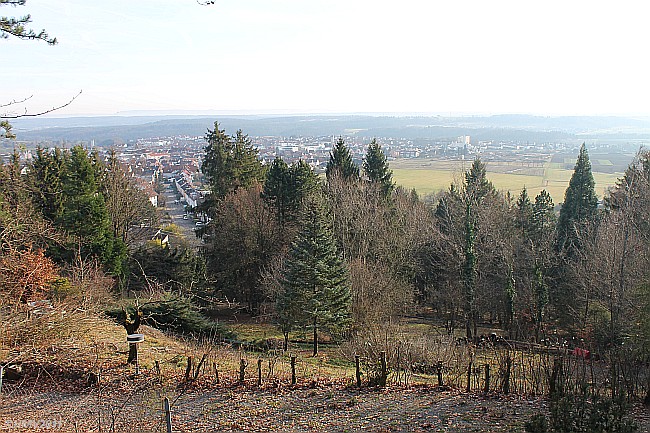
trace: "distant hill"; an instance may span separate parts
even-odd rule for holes
[[[116,116],[18,119],[14,123],[14,130],[21,141],[87,141],[94,140],[97,144],[126,141],[138,138],[147,138],[178,135],[201,136],[218,120],[221,128],[232,134],[239,129],[252,136],[320,136],[357,135],[367,137],[388,137],[412,139],[447,139],[469,134],[473,140],[494,140],[540,142],[582,140],[650,140],[650,118],[598,117],[547,117],[523,115],[473,116],[459,117],[421,116],[321,115],[269,116],[255,115],[228,116],[224,115],[207,116],[168,115],[164,116]]]

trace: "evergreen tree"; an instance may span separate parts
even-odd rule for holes
[[[594,218],[597,212],[598,200],[595,191],[595,182],[591,170],[591,164],[584,142],[581,146],[573,174],[570,180],[560,212],[558,223],[558,248],[570,250],[575,247],[579,248],[578,241],[578,234],[585,223]]]
[[[476,157],[470,168],[465,174],[465,200],[474,204],[478,204],[487,196],[496,192],[494,187],[491,182],[487,179],[486,168],[485,164],[481,161],[479,157]]]
[[[536,340],[539,340],[539,335],[542,330],[543,323],[546,306],[549,304],[549,294],[548,287],[544,280],[543,270],[541,265],[536,265],[534,271],[535,278],[534,281],[535,308],[536,336]]]
[[[318,178],[308,164],[301,160],[298,161],[289,166],[278,156],[271,165],[268,171],[262,195],[265,200],[277,210],[278,220],[283,227],[288,222],[295,221],[299,214],[302,206],[303,200],[317,190],[318,184]]]
[[[367,149],[366,155],[363,162],[363,167],[364,173],[370,182],[376,184],[380,185],[383,192],[386,197],[390,196],[395,186],[392,177],[392,172],[389,168],[386,156],[383,152],[380,146],[374,138]]]
[[[475,246],[476,235],[475,230],[474,218],[471,212],[471,207],[468,203],[466,206],[465,227],[465,242],[464,249],[465,259],[463,271],[463,282],[465,302],[466,336],[469,341],[476,333],[477,323],[475,299],[476,285],[477,276]]]
[[[527,235],[529,231],[530,226],[532,222],[533,211],[533,207],[527,192],[525,185],[517,199],[516,206],[516,215],[515,220],[516,226],[520,229],[522,234]]]
[[[62,249],[60,258],[66,261],[71,261],[77,252],[83,257],[97,256],[109,272],[115,275],[121,275],[123,271],[122,267],[126,257],[126,248],[123,242],[113,236],[105,203],[97,178],[99,172],[98,161],[84,149],[80,146],[75,146],[65,156],[62,188],[64,199],[61,217],[54,223],[75,237],[75,241]]]
[[[340,176],[347,181],[354,181],[359,179],[359,167],[354,162],[351,154],[342,137],[340,137],[335,145],[333,150],[330,154],[330,158],[326,167],[326,176],[329,180],[334,175]]]
[[[263,186],[262,197],[277,210],[278,220],[281,224],[284,224],[288,210],[287,208],[288,196],[291,193],[288,191],[290,178],[289,167],[283,159],[278,156],[274,160],[267,172],[266,179]]]
[[[554,204],[551,196],[546,190],[542,190],[535,198],[535,202],[533,205],[531,229],[533,237],[537,241],[550,239],[555,229],[556,217],[554,209]]]
[[[318,331],[323,328],[334,334],[340,333],[349,325],[351,314],[351,297],[347,267],[338,255],[334,238],[322,204],[315,198],[307,202],[302,220],[302,228],[292,246],[282,272],[282,292],[279,297],[277,305],[279,318],[286,336],[289,328],[293,324],[310,327],[313,332],[313,353],[315,357],[318,353]]]
[[[208,143],[205,149],[205,156],[201,168],[209,183],[215,200],[221,200],[229,193],[235,191],[238,187],[247,188],[256,183],[264,180],[264,168],[258,158],[258,150],[254,148],[250,139],[239,129],[233,138],[225,134],[225,130],[219,130],[219,125],[216,121],[214,130],[208,129],[205,139]]]
[[[59,221],[62,217],[64,205],[63,182],[64,167],[65,161],[63,152],[58,148],[51,153],[39,147],[36,153],[36,157],[33,161],[30,170],[30,174],[34,188],[34,198],[36,206],[42,211],[44,217],[50,221]]]

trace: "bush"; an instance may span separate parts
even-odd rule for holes
[[[525,423],[525,431],[531,433],[571,432],[580,433],[632,433],[638,430],[636,423],[628,418],[628,407],[623,397],[609,398],[588,391],[586,387],[581,392],[564,394],[556,393],[551,397],[550,406],[550,421],[544,414],[537,414]]]
[[[197,336],[208,336],[224,338],[232,338],[234,334],[224,326],[205,317],[189,298],[168,293],[162,295],[160,299],[144,303],[138,308],[142,313],[142,323],[155,328],[180,334],[187,334]],[[120,307],[107,311],[108,315],[119,320],[123,320],[123,311]],[[129,306],[126,310],[130,317],[134,317],[136,313],[136,306]]]

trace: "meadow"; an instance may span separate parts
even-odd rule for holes
[[[570,162],[565,164],[548,161],[543,166],[522,162],[490,162],[486,163],[488,177],[498,190],[507,191],[516,197],[525,186],[530,196],[534,198],[541,190],[546,189],[551,195],[556,205],[564,200],[564,193],[573,172]],[[471,164],[471,160],[403,159],[389,162],[397,185],[410,189],[414,188],[421,197],[447,190],[452,182],[461,183],[464,173]],[[610,172],[612,164],[609,160],[602,158],[595,161],[593,171],[598,197],[602,198],[609,187],[615,184],[622,175],[623,166],[620,171],[606,173],[598,171],[598,167],[608,167]]]

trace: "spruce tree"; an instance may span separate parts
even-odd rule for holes
[[[535,241],[546,240],[551,237],[555,229],[556,217],[554,209],[554,204],[551,196],[546,190],[542,190],[535,198],[533,206],[531,221],[531,235]]]
[[[210,185],[214,199],[219,200],[223,199],[228,193],[233,192],[238,188],[246,188],[264,180],[264,169],[258,158],[258,150],[254,148],[250,139],[239,129],[234,137],[226,135],[225,130],[219,130],[219,123],[215,122],[214,130],[209,129],[205,138],[208,144],[205,148],[205,156],[201,168]]]
[[[527,235],[529,231],[530,226],[532,222],[533,211],[533,207],[527,192],[525,185],[517,199],[516,206],[516,214],[515,221],[516,225],[521,231],[522,235]]]
[[[376,139],[373,139],[367,149],[363,164],[363,170],[365,175],[371,183],[380,185],[380,186],[385,197],[390,196],[395,186],[392,177],[392,172],[389,168],[386,156],[377,142]]]
[[[289,167],[283,159],[278,156],[274,160],[267,172],[266,179],[263,186],[262,196],[268,204],[272,205],[277,210],[278,220],[282,225],[285,223],[288,211],[289,181],[290,176],[289,171]]]
[[[304,200],[318,188],[318,178],[308,164],[301,160],[295,162],[289,167],[282,158],[277,157],[269,168],[263,188],[262,196],[268,204],[272,206],[276,209],[278,216],[278,220],[283,227],[288,222],[295,221],[299,214]]]
[[[326,176],[329,180],[334,175],[341,176],[344,180],[351,181],[359,180],[359,167],[354,162],[351,154],[342,137],[340,137],[330,154],[330,158],[326,167]]]
[[[465,200],[474,204],[479,204],[487,195],[497,192],[491,182],[487,179],[486,168],[485,164],[481,161],[479,157],[476,157],[470,168],[465,174]]]
[[[351,322],[351,298],[348,271],[337,252],[335,240],[332,234],[329,222],[319,198],[314,197],[306,203],[302,220],[302,227],[291,247],[289,254],[284,264],[281,283],[283,289],[277,301],[278,317],[286,337],[292,325],[310,327],[313,332],[313,353],[315,357],[318,353],[318,332],[323,328],[336,335],[344,330]]]
[[[573,174],[570,180],[560,212],[558,223],[558,250],[566,249],[570,252],[572,248],[579,248],[578,234],[584,224],[595,217],[597,212],[598,200],[595,191],[595,182],[591,170],[591,166],[587,150],[584,143],[581,146]]]

